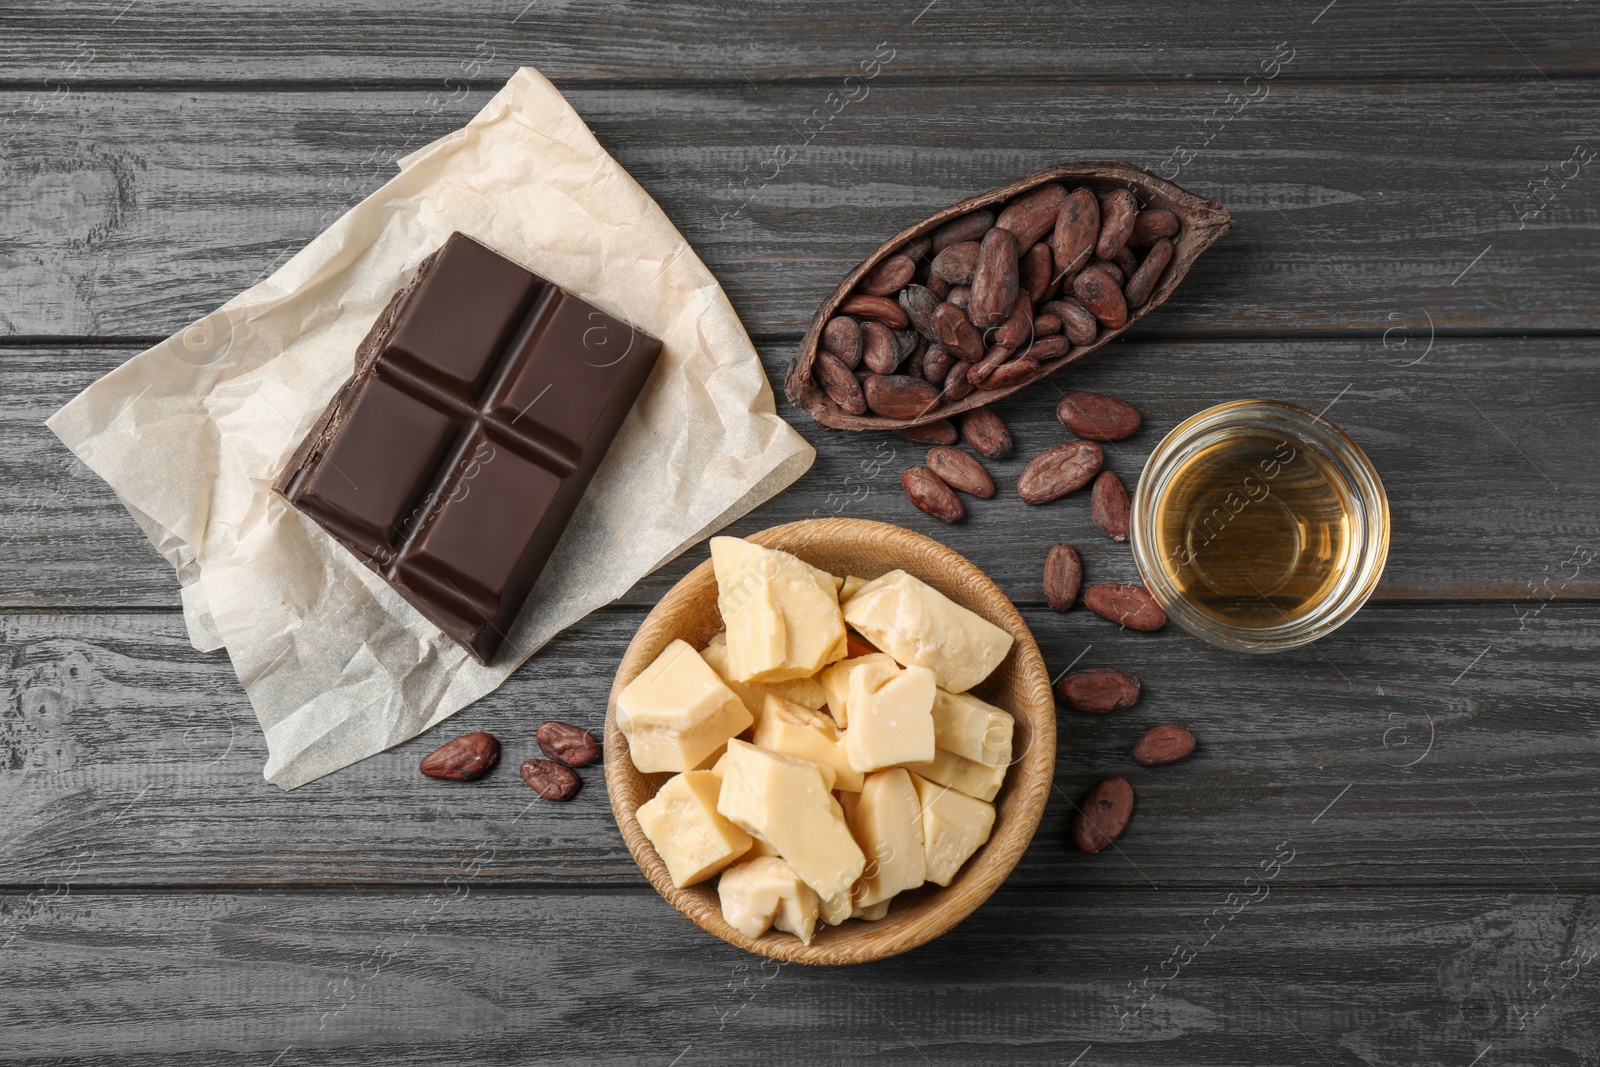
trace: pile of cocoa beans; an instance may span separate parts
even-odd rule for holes
[[[1133,192],[1121,187],[1103,193],[1049,183],[1014,198],[997,213],[988,207],[959,216],[885,258],[863,277],[823,329],[813,370],[818,385],[845,413],[908,420],[923,417],[946,402],[964,399],[979,390],[999,390],[1035,379],[1043,365],[1095,341],[1101,329],[1120,329],[1150,298],[1173,256],[1180,221],[1170,210],[1141,209]]]

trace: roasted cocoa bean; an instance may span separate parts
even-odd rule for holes
[[[1123,710],[1136,704],[1141,694],[1141,683],[1132,674],[1112,668],[1093,668],[1064,674],[1056,684],[1056,693],[1072,710],[1094,714],[1108,714]]]
[[[897,254],[889,256],[866,274],[857,284],[855,291],[869,295],[888,296],[896,293],[911,281],[916,271],[916,262],[907,256]]]
[[[931,270],[932,276],[940,278],[954,285],[969,285],[979,257],[981,246],[978,241],[966,241],[948,247],[939,252],[932,261]]]
[[[847,298],[841,306],[840,311],[844,314],[877,321],[892,328],[900,328],[906,326],[909,320],[905,312],[897,302],[886,297],[863,294],[856,294]]]
[[[869,321],[862,324],[861,329],[863,345],[863,364],[877,374],[884,375],[893,373],[895,369],[902,361],[894,335],[887,326],[875,321]]]
[[[1018,479],[1017,490],[1019,497],[1027,504],[1043,504],[1053,501],[1088,484],[1100,470],[1103,463],[1103,454],[1098,445],[1083,440],[1053,447],[1031,460]]]
[[[958,401],[970,395],[976,388],[968,379],[968,371],[974,364],[967,361],[958,359],[947,375],[942,388],[944,399],[952,401]]]
[[[1138,263],[1138,258],[1125,246],[1121,246],[1117,254],[1110,261],[1117,266],[1125,278],[1130,278]]]
[[[983,238],[973,271],[971,283],[972,294],[968,310],[969,317],[978,327],[994,327],[1004,321],[1017,298],[1019,287],[1018,264],[1018,240],[1010,231],[996,226]]]
[[[930,276],[924,280],[925,286],[941,301],[947,298],[952,288],[950,284],[942,279]]]
[[[861,382],[848,366],[829,351],[818,352],[814,367],[815,378],[833,402],[846,412],[853,415],[865,414],[867,407]]]
[[[953,303],[960,307],[965,314],[969,306],[971,293],[969,285],[957,285],[951,287],[946,298],[948,302]]]
[[[1023,357],[1039,363],[1058,358],[1066,353],[1070,346],[1069,340],[1061,335],[1056,335],[1036,339],[1031,346],[1022,353]]]
[[[1095,247],[1096,254],[1103,259],[1114,259],[1119,248],[1125,246],[1138,212],[1138,205],[1133,193],[1123,187],[1109,191],[1100,198],[1101,216],[1101,227]]]
[[[1096,258],[1092,260],[1086,269],[1092,268],[1102,270],[1114,279],[1118,286],[1123,284],[1127,276],[1121,267],[1116,262]]]
[[[1134,434],[1141,426],[1142,418],[1138,410],[1125,402],[1105,394],[1085,391],[1076,391],[1065,394],[1056,406],[1056,417],[1066,429],[1082,438],[1103,442],[1120,441]]]
[[[905,375],[872,376],[865,385],[866,405],[877,414],[896,419],[912,419],[928,413],[938,403],[940,392],[928,382]]]
[[[1055,228],[1058,210],[1067,198],[1066,190],[1061,185],[1050,183],[1025,193],[1012,200],[1000,213],[994,225],[1014,234],[1020,249],[1027,249]]]
[[[456,781],[473,781],[487,773],[497,764],[500,753],[500,745],[494,736],[486,732],[474,732],[463,735],[445,743],[425,756],[420,763],[420,771],[425,776],[436,779]]]
[[[1144,734],[1136,744],[1132,752],[1134,760],[1142,766],[1162,766],[1181,761],[1193,753],[1196,746],[1196,740],[1188,730],[1174,724],[1164,724],[1153,727]]]
[[[1033,335],[1033,322],[1032,307],[1028,295],[1024,292],[1018,294],[1006,318],[996,327],[993,338],[996,343],[1015,348],[1025,345]]]
[[[1129,248],[1140,249],[1151,247],[1158,239],[1175,237],[1179,230],[1179,221],[1174,213],[1160,209],[1145,209],[1136,214],[1133,226],[1126,243]]]
[[[1054,269],[1053,256],[1048,242],[1041,241],[1035,244],[1020,257],[1018,269],[1019,275],[1019,286],[1028,296],[1031,303],[1037,303],[1042,299],[1052,280]]]
[[[519,772],[526,784],[541,796],[549,800],[562,801],[571,799],[579,790],[582,781],[572,769],[552,760],[530,759],[521,764]]]
[[[947,523],[954,523],[964,517],[964,507],[952,489],[936,474],[924,467],[913,467],[905,471],[902,477],[902,485],[907,496],[914,506],[937,519]]]
[[[939,305],[934,314],[934,324],[938,341],[960,359],[975,363],[985,357],[982,336],[961,308],[952,302],[947,301]]]
[[[926,467],[952,488],[985,499],[994,497],[995,486],[991,477],[979,461],[968,453],[953,447],[940,446],[930,449],[926,459]]]
[[[991,459],[1001,459],[1011,454],[1014,446],[1012,436],[1004,421],[990,409],[982,407],[965,413],[961,418],[960,427],[961,434],[967,444],[980,454]]]
[[[1077,598],[1081,585],[1083,571],[1080,557],[1074,547],[1067,543],[1058,543],[1048,552],[1044,566],[1043,579],[1043,590],[1049,607],[1056,612],[1064,612],[1070,609]]]
[[[1112,844],[1124,831],[1132,815],[1134,806],[1134,791],[1127,779],[1117,776],[1103,780],[1086,796],[1079,806],[1071,827],[1071,837],[1074,844],[1081,851],[1091,854],[1097,853]]]
[[[969,380],[979,388],[986,388],[990,376],[1015,356],[1015,350],[1007,346],[998,344],[990,347],[981,361],[973,365],[968,374]]]
[[[1012,360],[999,367],[988,376],[982,388],[993,389],[1002,389],[1033,380],[1039,373],[1040,367],[1036,360],[1024,356]]]
[[[909,241],[901,250],[899,254],[908,258],[917,263],[927,257],[931,249],[932,239],[926,236]]]
[[[913,354],[911,358],[902,367],[901,372],[921,380],[926,380],[923,352],[919,350]]]
[[[1084,603],[1092,611],[1106,619],[1132,629],[1149,632],[1161,629],[1166,623],[1165,613],[1146,589],[1140,585],[1107,583],[1090,587],[1084,593]]]
[[[959,438],[958,432],[953,422],[948,419],[942,419],[913,426],[896,428],[893,432],[897,437],[910,442],[923,445],[954,445]]]
[[[1062,331],[1063,325],[1061,318],[1054,313],[1046,312],[1035,316],[1032,321],[1032,331],[1035,338],[1059,335]]]
[[[943,224],[931,233],[931,248],[936,253],[955,244],[979,240],[995,223],[995,213],[989,209],[980,209]]]
[[[1174,255],[1174,244],[1169,240],[1163,238],[1156,241],[1125,287],[1125,299],[1129,308],[1135,309],[1145,305]]]
[[[537,727],[535,736],[540,749],[550,758],[569,767],[581,767],[593,762],[599,754],[599,744],[593,735],[580,727],[560,721],[546,721]]]
[[[942,345],[934,344],[928,347],[923,356],[923,377],[933,385],[942,385],[952,367],[957,361],[957,357]]]
[[[1099,201],[1090,189],[1080,188],[1072,192],[1061,205],[1051,242],[1056,272],[1069,276],[1083,267],[1088,260],[1096,244],[1101,226]]]
[[[1087,345],[1093,343],[1098,333],[1099,324],[1093,315],[1073,298],[1049,302],[1044,306],[1046,311],[1057,315],[1061,320],[1064,334],[1073,345]]]
[[[908,326],[908,327],[891,331],[897,351],[902,359],[910,358],[920,351],[924,345],[923,339],[917,331]]]
[[[859,324],[852,318],[844,316],[835,316],[828,321],[824,328],[822,336],[822,347],[833,354],[848,368],[852,370],[859,366],[862,356],[862,342]]]
[[[1080,272],[1074,280],[1073,291],[1077,299],[1099,322],[1112,329],[1118,329],[1126,324],[1128,316],[1127,306],[1120,285],[1110,273],[1098,267],[1090,267]]]
[[[938,340],[933,319],[934,313],[941,301],[928,287],[911,283],[898,295],[898,302],[905,311],[912,326],[925,337],[932,341]]]

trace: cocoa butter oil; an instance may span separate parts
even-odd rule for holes
[[[1300,407],[1263,401],[1243,401],[1205,411],[1184,423],[1157,447],[1140,481],[1134,504],[1134,553],[1147,587],[1178,624],[1217,645],[1267,652],[1307,642],[1343,622],[1370,594],[1387,555],[1388,509],[1376,473],[1355,443],[1323,419]]]

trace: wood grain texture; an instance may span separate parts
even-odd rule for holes
[[[13,0],[0,18],[0,70],[29,82],[60,75],[80,42],[96,50],[84,79],[142,79],[193,85],[215,80],[438,81],[474,75],[504,79],[516,64],[536,65],[557,82],[836,80],[856,71],[858,58],[883,39],[898,48],[893,69],[902,77],[1002,81],[1020,76],[1080,81],[1242,76],[1284,38],[1298,48],[1297,67],[1323,76],[1482,74],[1529,79],[1596,72],[1596,56],[1584,43],[1600,33],[1600,20],[1583,4],[1487,0],[1473,8],[1442,2],[1395,5],[1373,0],[1341,0],[1334,9],[1251,0],[1230,4],[1223,34],[1215,12],[1150,2],[1041,7],[1019,0],[984,4],[981,21],[948,0],[865,7],[843,0],[752,7],[727,0],[647,5],[607,2],[571,6],[518,0],[476,0],[443,9],[424,0],[296,0],[288,4],[251,0],[220,7],[197,0],[144,4]]]
[[[1244,396],[1267,396],[1322,409],[1364,446],[1383,477],[1394,515],[1394,536],[1378,599],[1490,596],[1526,612],[1551,599],[1600,599],[1600,564],[1574,567],[1566,561],[1600,555],[1600,446],[1591,430],[1600,401],[1600,339],[1473,340],[1430,338],[1424,323],[1414,320],[1386,338],[1352,341],[1174,343],[1155,340],[1115,344],[996,406],[1018,441],[1014,457],[985,463],[1000,485],[995,499],[972,502],[966,521],[949,527],[912,508],[898,485],[902,470],[921,462],[926,450],[889,435],[824,432],[780,398],[779,407],[818,449],[817,463],[796,485],[730,527],[737,534],[821,514],[880,519],[925,532],[979,563],[1014,601],[1042,605],[1041,565],[1048,546],[1064,539],[1077,545],[1094,580],[1131,580],[1135,575],[1128,547],[1109,542],[1091,523],[1086,493],[1038,508],[1022,504],[1013,488],[1028,458],[1068,437],[1052,413],[1063,389],[1086,388],[1120,395],[1142,409],[1146,421],[1136,437],[1107,447],[1107,463],[1131,484],[1160,437],[1198,409]],[[68,453],[41,423],[57,406],[132,354],[129,350],[64,348],[0,351],[6,391],[0,395],[0,603],[18,608],[178,606],[177,583],[106,486]],[[622,602],[648,607],[699,558],[692,553],[639,582]],[[778,381],[792,348],[762,345],[768,374]]]
[[[0,999],[6,1063],[272,1064],[673,1064],[1069,1064],[1138,1067],[1170,1062],[1196,1066],[1366,1067],[1420,1063],[1464,1065],[1492,1045],[1486,1064],[1592,1067],[1600,1038],[1594,955],[1600,948],[1600,897],[1473,890],[1328,892],[1298,888],[1310,840],[1264,837],[1222,890],[1118,893],[1004,889],[936,945],[849,970],[763,963],[699,931],[653,894],[498,894],[479,885],[498,861],[492,845],[481,854],[483,872],[427,893],[258,894],[93,896],[61,883],[34,895],[0,897],[5,986],[26,995]],[[1286,844],[1295,857],[1267,879],[1264,869]]]
[[[1600,713],[1591,697],[1600,683],[1600,608],[1552,604],[1521,621],[1503,604],[1367,609],[1342,630],[1314,646],[1266,658],[1217,651],[1169,630],[1152,635],[1120,630],[1079,608],[1064,615],[1030,609],[1024,613],[1053,675],[1070,665],[1123,667],[1140,676],[1145,694],[1133,710],[1103,717],[1060,711],[1055,784],[1041,826],[1010,882],[1075,886],[1215,885],[1254,860],[1259,841],[1314,826],[1318,846],[1297,863],[1305,883],[1330,886],[1478,884],[1600,889]],[[578,798],[560,806],[537,799],[516,777],[515,767],[534,752],[533,727],[554,717],[600,733],[613,672],[643,615],[632,609],[599,612],[562,635],[493,694],[436,731],[291,793],[283,795],[258,776],[266,755],[259,730],[223,656],[194,653],[176,615],[8,616],[0,657],[0,869],[6,886],[28,886],[83,856],[81,884],[136,887],[292,884],[324,887],[443,882],[480,840],[494,841],[500,859],[482,880],[505,885],[641,886],[645,883],[616,830],[599,768],[587,769]],[[1065,835],[1075,804],[1099,778],[1127,774],[1139,796],[1132,824],[1116,848],[1091,857],[1070,850]],[[502,765],[486,779],[465,785],[423,779],[415,768],[421,757],[450,735],[488,729],[503,742]],[[1162,721],[1183,724],[1200,739],[1198,755],[1174,767],[1139,769],[1128,753],[1143,730]]]
[[[1406,316],[1446,333],[1595,330],[1600,289],[1595,163],[1579,165],[1537,217],[1520,219],[1532,197],[1525,184],[1558,174],[1580,144],[1600,151],[1594,120],[1600,87],[1590,82],[1298,85],[1287,71],[1228,121],[1208,117],[1227,97],[1224,87],[887,86],[836,114],[823,135],[808,136],[798,124],[830,90],[794,85],[573,91],[569,98],[602,142],[656,199],[725,286],[747,327],[759,337],[797,339],[826,293],[886,237],[948,204],[1046,166],[1081,159],[1126,159],[1225,205],[1238,223],[1148,325],[1169,332],[1352,330],[1376,338]],[[23,117],[0,165],[10,195],[1,205],[0,336],[164,336],[206,313],[271,269],[392,174],[392,159],[462,124],[489,96],[481,91],[434,111],[421,91],[71,93]],[[0,115],[24,106],[25,93],[0,93]],[[1169,158],[1215,135],[1189,164]]]

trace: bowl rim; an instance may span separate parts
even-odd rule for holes
[[[616,714],[617,696],[677,634],[648,636],[652,626],[703,594],[715,581],[710,559],[701,562],[666,593],[640,624],[620,662],[609,694],[604,729],[604,774],[616,824],[636,863],[662,897],[700,928],[737,947],[781,961],[820,965],[852,964],[887,958],[924,944],[957,925],[993,894],[1011,873],[1039,828],[1054,781],[1057,731],[1055,703],[1045,662],[1031,631],[1010,598],[974,563],[932,538],[896,525],[873,520],[832,517],[797,521],[742,535],[749,541],[805,557],[805,540],[850,537],[893,542],[894,556],[920,554],[934,578],[928,584],[960,603],[964,598],[961,581],[987,587],[997,596],[998,617],[979,613],[1014,637],[1007,659],[1029,697],[1024,708],[1005,709],[1025,723],[1032,736],[1021,756],[1013,761],[1003,789],[1011,791],[1003,813],[996,803],[996,822],[989,839],[967,863],[949,887],[934,887],[936,904],[909,925],[886,928],[880,923],[858,922],[847,937],[820,938],[808,946],[792,935],[770,931],[753,940],[723,921],[719,908],[692,887],[677,888],[638,822],[635,809],[654,793],[641,791]]]

